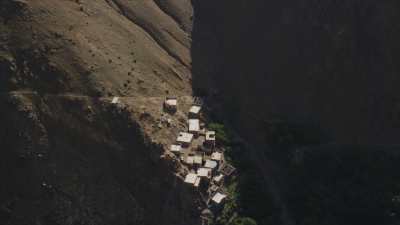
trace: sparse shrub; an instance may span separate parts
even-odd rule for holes
[[[214,130],[216,133],[216,139],[218,144],[223,145],[230,145],[231,143],[231,138],[224,125],[219,123],[210,123],[208,127],[209,130]]]
[[[236,218],[232,223],[232,225],[257,225],[257,223],[254,219],[246,217],[238,217],[240,218]]]

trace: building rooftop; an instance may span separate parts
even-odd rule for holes
[[[188,156],[185,161],[187,164],[194,164],[194,157],[192,156]]]
[[[197,171],[197,176],[201,177],[205,177],[209,178],[211,175],[211,169],[207,168],[199,168]]]
[[[223,179],[224,175],[222,174],[220,174],[216,176],[213,178],[213,182],[214,181],[218,183]]]
[[[197,155],[193,157],[194,159],[194,164],[202,165],[203,159],[203,157],[199,155]]]
[[[176,145],[174,144],[170,146],[170,151],[172,152],[176,152],[177,153],[181,152],[181,148],[182,149],[180,145]]]
[[[228,196],[226,195],[218,192],[212,197],[212,201],[218,204],[219,204]]]
[[[223,153],[218,152],[214,152],[213,154],[212,152],[211,159],[217,161],[221,161],[223,157]]]
[[[119,103],[119,97],[113,97],[112,102],[110,103],[115,104]]]
[[[204,166],[204,167],[212,169],[215,169],[217,166],[218,165],[216,161],[210,160],[206,160],[206,162]]]
[[[171,106],[177,106],[177,98],[173,97],[167,97],[165,101],[165,104]]]
[[[190,143],[191,143],[193,138],[193,134],[185,132],[180,132],[177,138],[177,142]]]
[[[189,112],[193,114],[198,114],[201,110],[201,106],[195,105],[191,107]]]
[[[215,141],[216,139],[216,132],[214,131],[207,131],[205,137],[206,135],[206,140],[209,141]]]
[[[193,173],[190,173],[186,175],[184,182],[186,183],[195,184],[196,181],[198,177],[197,174]]]
[[[199,119],[189,119],[189,132],[199,132],[200,130],[200,123]]]

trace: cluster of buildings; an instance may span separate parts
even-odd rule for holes
[[[169,148],[170,152],[174,153],[185,167],[186,171],[184,182],[193,187],[199,190],[202,195],[205,202],[210,209],[220,207],[229,196],[224,190],[224,184],[232,175],[235,171],[235,168],[228,164],[224,158],[224,151],[222,147],[217,146],[216,141],[216,131],[206,129],[205,119],[202,114],[202,100],[196,97],[188,113],[187,130],[179,132],[175,141]],[[166,98],[164,102],[164,110],[168,112],[173,113],[177,111],[178,101],[176,98]]]

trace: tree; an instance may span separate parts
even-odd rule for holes
[[[232,225],[257,225],[257,223],[254,219],[247,217],[238,217],[240,218],[236,218],[233,222]]]

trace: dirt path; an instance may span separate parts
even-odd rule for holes
[[[9,91],[11,92],[6,92],[0,93],[0,95],[36,95],[44,97],[50,97],[71,98],[90,98],[107,100],[111,100],[115,97],[119,97],[118,98],[123,100],[124,99],[163,99],[167,96],[115,96],[109,97],[93,96],[78,94],[73,93],[55,94],[39,94],[38,92],[34,91]],[[193,97],[190,95],[181,95],[175,97],[182,98]]]

